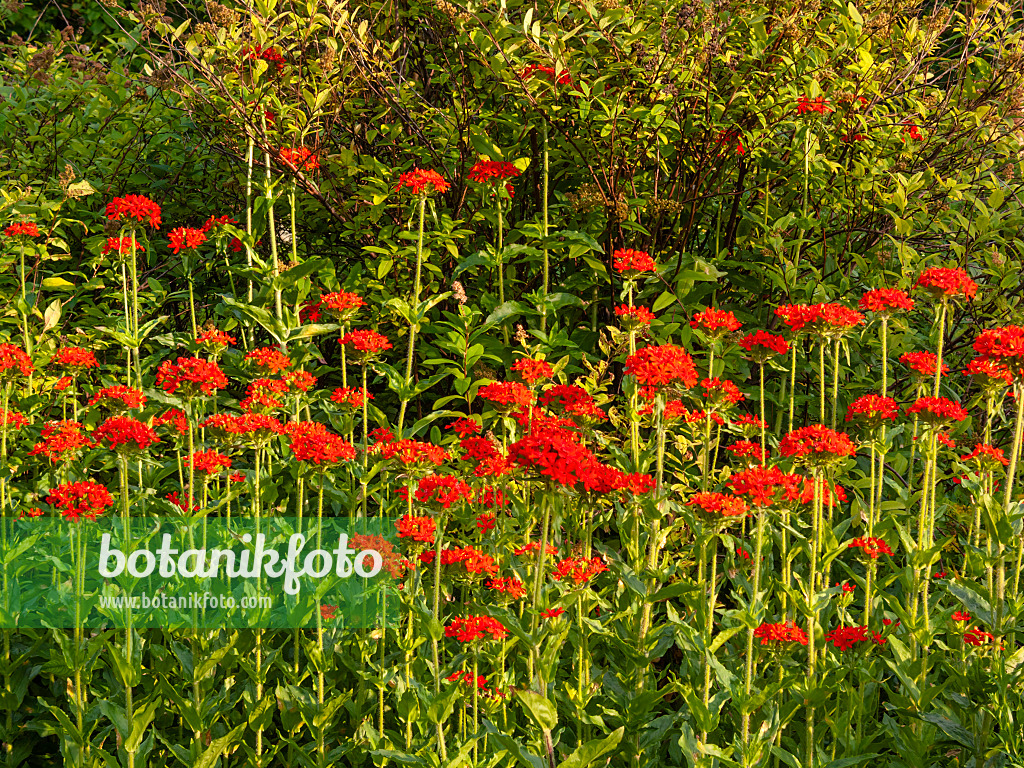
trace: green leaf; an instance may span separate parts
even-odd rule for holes
[[[516,758],[519,764],[528,768],[545,768],[546,762],[540,757],[529,752],[518,742],[511,737],[497,730],[491,722],[485,719],[484,724],[491,737],[499,742],[509,754]]]
[[[222,756],[225,751],[237,741],[240,733],[245,727],[245,723],[237,726],[222,737],[212,740],[210,744],[197,761],[193,764],[192,768],[211,768],[218,759]]]
[[[559,768],[587,768],[596,760],[616,747],[620,742],[624,733],[624,726],[621,726],[603,739],[593,739],[580,746],[567,758],[559,764]]]
[[[849,768],[881,756],[877,753],[865,754],[834,760],[826,764],[825,768]]]
[[[49,277],[44,278],[41,285],[43,289],[54,290],[67,290],[75,288],[75,284],[61,277]]]
[[[503,304],[499,305],[487,318],[484,323],[484,327],[505,321],[522,314],[528,309],[522,304],[515,301],[508,301]]]
[[[920,718],[937,726],[950,738],[967,748],[974,750],[974,739],[971,733],[959,723],[937,713],[927,713],[920,715]]]
[[[545,697],[533,691],[522,691],[517,693],[516,699],[522,704],[524,709],[531,718],[542,730],[551,731],[557,726],[557,711],[553,703]]]
[[[652,312],[658,312],[675,302],[676,299],[675,294],[669,291],[664,291],[655,302],[652,308]]]

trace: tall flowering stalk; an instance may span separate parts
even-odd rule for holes
[[[503,191],[512,196],[512,188],[508,180],[519,176],[521,172],[514,164],[500,161],[478,160],[470,170],[468,176],[470,180],[483,185],[493,195],[497,225],[496,268],[499,288],[499,305],[505,304],[505,287],[503,257],[503,230],[502,197]],[[505,346],[509,344],[508,328],[503,324],[502,329]]]
[[[417,198],[418,218],[416,261],[412,301],[410,305],[410,323],[405,378],[405,386],[407,390],[411,385],[415,351],[415,342],[419,321],[418,316],[420,305],[421,278],[423,255],[424,221],[426,201],[429,195],[436,192],[442,194],[450,188],[450,184],[438,173],[432,170],[414,169],[401,175],[395,189],[396,194],[406,187]],[[404,420],[409,398],[405,393],[401,399],[397,428],[397,437],[402,438],[404,426]]]
[[[21,316],[24,348],[30,356],[32,352],[32,342],[29,327],[27,289],[25,255],[25,249],[27,238],[39,237],[40,233],[36,224],[29,221],[22,221],[7,226],[3,231],[4,236],[18,244],[19,279],[20,283],[20,301],[19,312]]]
[[[628,308],[633,309],[633,294],[636,281],[639,276],[656,270],[656,264],[647,252],[630,249],[619,249],[612,253],[613,269],[623,277],[627,294]],[[637,393],[634,391],[630,399],[630,446],[634,469],[638,469],[639,457],[639,424],[637,416]],[[633,324],[629,330],[629,353],[632,357],[636,352],[636,328]]]

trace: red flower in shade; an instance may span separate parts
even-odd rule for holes
[[[429,544],[435,540],[436,524],[434,518],[422,516],[414,516],[407,514],[395,522],[398,538],[407,538],[417,542]]]
[[[168,234],[170,245],[170,250],[177,255],[181,249],[190,250],[195,250],[207,240],[205,230],[194,228],[180,227],[171,230]]]
[[[900,357],[899,361],[912,371],[926,377],[934,377],[938,360],[936,353],[924,351],[906,353]],[[941,376],[948,375],[949,369],[947,365],[943,362],[941,372]]]
[[[742,440],[725,447],[726,450],[738,459],[751,463],[763,463],[767,458],[769,453],[766,449],[763,453],[759,444],[748,440]]]
[[[843,305],[832,303],[818,305],[820,312],[820,320],[823,325],[822,330],[832,338],[843,335],[854,327],[865,322],[864,314]]]
[[[219,354],[229,347],[236,345],[236,338],[226,333],[215,328],[209,328],[200,332],[196,339],[197,344],[214,354]]]
[[[12,379],[17,376],[28,377],[34,370],[34,366],[29,357],[21,348],[9,343],[0,344],[0,381]]]
[[[920,132],[918,127],[916,124],[908,123],[903,126],[902,130],[902,134],[904,141],[908,137],[913,140],[923,140],[924,136]]]
[[[289,368],[292,363],[291,359],[276,349],[271,347],[265,347],[252,351],[245,356],[245,360],[252,361],[253,365],[264,370],[271,375],[276,374]]]
[[[284,403],[276,397],[288,395],[289,388],[286,382],[277,379],[259,378],[248,385],[245,398],[240,402],[240,407],[244,410],[250,412],[256,412],[261,410],[272,411],[284,408]]]
[[[908,415],[916,415],[928,424],[935,425],[945,425],[951,422],[959,422],[967,418],[968,412],[957,403],[942,397],[923,397],[918,399],[907,408]]]
[[[973,344],[973,348],[983,359],[992,361],[1006,369],[1012,378],[1019,380],[1024,379],[1024,328],[1017,326],[1006,326],[1000,328],[984,330],[976,339]]]
[[[963,638],[965,644],[977,647],[988,644],[994,644],[995,638],[992,634],[984,631],[978,628],[973,628],[964,633]]]
[[[745,148],[742,142],[742,134],[738,129],[720,130],[716,142],[719,147],[724,147],[735,144],[735,150],[738,155],[745,155]]]
[[[804,505],[809,505],[813,502],[814,490],[813,480],[795,475],[787,476],[785,496],[786,501]],[[844,489],[838,485],[834,485],[834,490],[826,483],[820,483],[819,488],[825,506],[833,506],[840,502],[847,502],[847,496]]]
[[[861,310],[868,311],[887,317],[899,310],[911,311],[915,303],[903,290],[882,288],[868,291],[862,295],[858,305]]]
[[[492,513],[482,513],[476,517],[476,526],[480,531],[482,533],[487,533],[493,530],[496,526],[496,516]]]
[[[109,448],[120,454],[133,455],[142,452],[152,444],[159,442],[157,435],[149,426],[133,418],[125,416],[112,416],[102,423],[94,432],[97,443],[106,443]]]
[[[517,373],[526,383],[531,385],[542,379],[549,379],[554,375],[554,371],[551,365],[546,361],[542,359],[523,358],[512,364],[512,370]]]
[[[1009,464],[1009,460],[1006,458],[1002,449],[982,443],[975,446],[975,448],[971,454],[965,455],[960,457],[961,461],[965,462],[977,462],[980,471],[992,471],[996,469],[1000,466],[1005,466]]]
[[[867,626],[857,626],[855,627],[840,627],[829,632],[826,636],[826,641],[831,643],[838,650],[843,651],[852,650],[860,643],[872,641],[878,645],[883,645],[888,641],[876,632],[870,632]]]
[[[860,549],[864,555],[873,560],[877,559],[880,553],[892,557],[893,553],[889,546],[883,539],[875,537],[861,537],[853,540],[848,544],[848,549]]]
[[[947,433],[941,432],[937,432],[935,436],[938,443],[952,450],[956,450],[956,443],[949,437]]]
[[[721,380],[717,378],[704,378],[700,383],[702,390],[702,397],[707,399],[709,408],[727,408],[742,401],[745,397],[731,380]]]
[[[275,67],[278,74],[282,71],[286,63],[280,52],[274,47],[263,48],[257,44],[252,46],[247,46],[242,50],[244,60],[249,61],[262,60],[267,62]]]
[[[401,175],[395,189],[396,194],[404,188],[408,188],[414,195],[427,194],[431,192],[445,193],[451,186],[440,174],[432,170],[414,169]]]
[[[186,416],[181,410],[171,408],[167,410],[165,413],[153,420],[153,426],[156,427],[167,425],[180,435],[187,434],[188,430],[188,424]]]
[[[99,404],[115,412],[119,412],[128,409],[139,409],[144,407],[148,399],[140,390],[121,385],[116,385],[100,389],[88,402],[89,406]]]
[[[496,409],[503,413],[509,413],[517,408],[530,406],[534,400],[534,393],[523,385],[516,382],[499,382],[486,385],[479,388],[478,395],[496,406]]]
[[[320,431],[312,431],[295,435],[290,445],[291,450],[297,459],[322,468],[326,465],[336,464],[343,461],[352,461],[356,456],[355,448],[349,442],[338,436],[324,430]]]
[[[211,215],[204,223],[201,228],[203,232],[208,232],[212,229],[215,229],[228,224],[238,224],[238,222],[227,215],[217,216],[213,216]]]
[[[618,249],[612,253],[613,270],[628,277],[633,277],[642,273],[656,271],[656,264],[647,252],[633,249]]]
[[[970,622],[972,618],[969,612],[963,612],[958,610],[953,612],[951,619],[956,622]]]
[[[756,331],[740,340],[739,344],[750,356],[755,362],[762,363],[776,355],[785,355],[790,349],[785,339],[781,336],[762,331]]]
[[[498,571],[497,563],[492,557],[472,547],[450,548],[441,551],[441,566],[453,566],[457,569],[454,575],[463,575],[469,577],[488,575],[495,575]],[[436,564],[436,554],[434,550],[427,550],[421,554],[419,558],[421,563],[427,565]]]
[[[527,592],[525,586],[519,578],[514,576],[510,577],[489,579],[486,583],[487,588],[493,591],[506,596],[512,600],[517,600],[526,596]]]
[[[192,468],[197,472],[204,473],[208,475],[218,474],[222,470],[229,470],[232,465],[232,460],[228,457],[216,451],[210,450],[202,450],[194,453],[186,457],[183,464],[187,468]]]
[[[531,542],[521,547],[516,548],[514,551],[514,556],[533,556],[540,550],[540,544],[537,542]],[[553,546],[549,544],[546,548],[546,555],[554,557],[558,555],[557,549]]]
[[[483,507],[503,507],[508,504],[508,500],[505,495],[500,489],[496,489],[492,487],[485,487],[476,496],[473,500],[476,505]],[[491,513],[485,513],[477,517],[477,528],[482,527],[481,520]],[[494,527],[492,519],[491,526],[485,530],[489,530]]]
[[[486,616],[471,616],[463,618],[455,617],[445,629],[445,637],[454,638],[462,643],[471,643],[492,640],[503,640],[508,633],[505,627],[496,619]]]
[[[784,622],[782,623],[762,623],[753,633],[754,637],[760,640],[762,646],[770,646],[778,648],[785,644],[794,643],[806,646],[808,642],[808,637],[806,633],[792,622]]]
[[[828,99],[822,96],[810,99],[805,95],[801,95],[798,99],[797,107],[796,111],[798,115],[810,112],[816,112],[824,115],[835,110],[828,104]]]
[[[522,172],[510,162],[478,160],[468,173],[468,178],[472,181],[480,183],[487,183],[491,181],[504,182],[509,179],[518,177]]]
[[[327,621],[331,621],[336,617],[337,611],[337,606],[335,605],[325,604],[320,606],[320,609],[322,620]]]
[[[482,428],[478,422],[470,418],[460,418],[448,425],[446,429],[452,430],[461,438],[465,438],[472,435],[476,435],[480,433]]]
[[[368,437],[374,447],[383,445],[394,442],[395,438],[391,430],[385,427],[379,427],[369,432]]]
[[[344,320],[351,318],[361,307],[365,306],[365,302],[361,296],[352,292],[339,291],[325,294],[321,296],[320,303],[322,308],[328,311],[339,319]]]
[[[924,271],[919,277],[915,285],[923,288],[935,297],[955,297],[962,296],[970,300],[976,295],[978,286],[963,270],[955,268],[931,268]]]
[[[964,372],[968,375],[975,377],[982,389],[993,394],[1005,387],[1013,384],[1013,376],[1008,368],[999,361],[983,357],[978,357],[971,360]]]
[[[557,609],[553,609],[542,611],[540,614],[541,618],[556,619],[564,613],[564,609],[560,608],[555,608]]]
[[[783,456],[799,459],[809,464],[820,465],[831,463],[856,453],[856,446],[845,433],[835,431],[822,425],[813,425],[789,432],[778,445]]]
[[[759,417],[747,414],[744,414],[733,422],[734,425],[740,427],[744,436],[750,438],[757,434],[763,429],[767,430],[768,426],[766,422],[762,421]]]
[[[279,148],[279,156],[283,164],[294,170],[312,171],[320,168],[319,159],[316,153],[305,147],[289,148]]]
[[[775,309],[775,314],[783,319],[783,322],[788,326],[791,333],[795,335],[800,333],[809,325],[817,319],[819,313],[816,306],[804,305],[781,305]]]
[[[91,481],[81,481],[70,483],[65,483],[52,490],[46,502],[57,508],[64,518],[76,522],[82,519],[94,520],[108,508],[113,502],[113,497],[105,487]]]
[[[552,573],[554,579],[560,581],[571,581],[577,586],[584,585],[597,575],[609,569],[600,557],[593,557],[589,559],[569,557],[562,560],[557,563]]]
[[[858,420],[866,422],[870,427],[877,427],[886,420],[895,420],[899,410],[897,402],[892,398],[869,394],[858,398],[851,403],[846,414],[846,421]]]
[[[393,347],[390,341],[383,335],[371,330],[360,329],[351,331],[342,337],[339,342],[352,350],[356,357],[362,360],[368,360]]]
[[[43,426],[42,433],[42,441],[36,444],[28,454],[30,456],[43,455],[52,462],[63,461],[69,461],[76,457],[81,450],[92,447],[94,443],[88,436],[83,433],[83,425],[75,421],[52,421]]]
[[[53,365],[57,365],[72,369],[72,375],[77,376],[82,370],[100,366],[93,352],[81,348],[73,347],[63,347],[56,352],[50,362]]]
[[[439,475],[428,475],[420,480],[414,493],[415,500],[423,504],[435,506],[441,509],[448,509],[453,505],[472,500],[473,491],[467,483],[453,476]],[[399,496],[407,497],[407,488],[401,488],[398,492]]]
[[[718,338],[728,332],[738,331],[742,325],[731,311],[721,310],[710,307],[700,312],[696,313],[690,323],[691,328],[702,330],[713,338]]]
[[[225,389],[229,383],[217,363],[196,358],[178,357],[176,365],[166,360],[158,367],[155,384],[171,395],[180,392],[182,396],[188,398],[201,394],[209,396],[214,395],[218,389]]]
[[[792,478],[777,467],[756,466],[732,475],[726,483],[737,497],[746,497],[754,508],[767,508],[773,505],[784,493],[790,485]]]
[[[334,390],[330,398],[330,400],[336,404],[352,408],[361,408],[363,404],[363,393],[361,389],[340,387]],[[368,400],[373,400],[373,395],[368,392],[366,394]]]
[[[122,221],[133,220],[141,222],[146,221],[156,229],[160,229],[161,219],[161,211],[160,206],[146,196],[129,194],[123,197],[116,197],[106,205],[106,215],[108,219]]]
[[[640,327],[650,325],[655,319],[655,314],[645,307],[637,306],[620,305],[615,307],[615,314],[620,320],[624,329],[628,331],[635,330]]]
[[[39,237],[40,233],[37,226],[34,222],[24,221],[22,222],[17,222],[8,226],[4,230],[4,235],[10,238],[19,237]]]
[[[0,409],[0,427],[11,428],[17,430],[27,425],[28,421],[24,415],[16,411]]]
[[[144,252],[145,248],[139,243],[130,237],[113,237],[107,238],[107,241],[101,251],[101,255],[106,255],[111,252],[115,252],[119,254],[131,254],[133,245],[137,252]]]
[[[714,492],[700,492],[692,495],[686,503],[692,507],[706,519],[714,521],[722,521],[745,516],[748,510],[747,504],[741,499],[731,495]]]
[[[582,419],[595,419],[599,421],[607,420],[607,415],[597,407],[592,395],[580,386],[574,385],[555,385],[544,391],[540,396],[539,400],[542,406],[556,412],[577,420]],[[563,425],[567,428],[572,427],[576,421]],[[541,424],[543,420],[539,421],[535,418],[534,422],[535,426]]]
[[[521,80],[525,80],[532,77],[542,77],[550,82],[555,82],[557,79],[557,84],[572,84],[572,79],[569,71],[564,69],[559,72],[556,80],[555,69],[547,66],[533,64],[528,64],[523,69],[519,75]]]
[[[697,372],[692,358],[683,348],[670,344],[656,346],[646,346],[627,358],[625,366],[625,373],[636,377],[638,383],[642,388],[641,396],[648,397],[653,396],[659,388],[679,384],[687,388],[693,388],[697,382]]]

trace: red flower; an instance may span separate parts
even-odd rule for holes
[[[775,309],[775,314],[783,319],[783,321],[794,335],[799,334],[806,326],[811,324],[817,320],[820,314],[819,305],[801,305],[781,305]]]
[[[741,156],[745,154],[745,149],[742,140],[742,133],[737,129],[721,130],[717,138],[716,142],[719,147],[727,146],[731,144],[735,144],[735,150],[737,154]]]
[[[205,230],[185,227],[180,227],[171,230],[168,234],[170,245],[170,250],[176,254],[182,249],[191,250],[195,250],[207,240]]]
[[[880,554],[891,556],[894,554],[888,545],[883,539],[875,537],[862,537],[852,540],[848,545],[847,549],[854,549],[858,548],[868,557],[873,560],[877,559]]]
[[[992,361],[1006,369],[1012,378],[1024,379],[1024,327],[1012,326],[984,330],[973,343],[973,349],[984,359]]]
[[[37,226],[34,222],[22,221],[10,225],[4,229],[4,235],[10,238],[17,237],[39,237],[40,233]]]
[[[669,344],[657,346],[646,346],[627,358],[625,366],[625,373],[636,377],[638,383],[643,389],[642,395],[646,397],[654,394],[659,388],[680,383],[687,388],[693,388],[697,382],[696,368],[691,356],[682,348]]]
[[[607,415],[596,406],[593,396],[578,385],[560,385],[551,386],[541,394],[539,400],[542,406],[549,409],[573,418],[592,419],[603,421],[607,419]],[[534,425],[539,426],[543,421],[536,418],[537,414],[534,414]],[[571,422],[564,425],[567,429],[574,426],[576,422]]]
[[[779,448],[783,456],[797,458],[814,465],[826,464],[856,454],[856,447],[847,435],[820,425],[813,425],[789,432],[780,443]]]
[[[352,461],[356,456],[355,449],[348,441],[323,429],[322,431],[312,431],[295,435],[290,445],[291,450],[297,459],[320,467],[330,464],[336,464],[343,461]]]
[[[28,425],[28,421],[24,415],[16,411],[0,409],[0,427],[12,428],[16,430]]]
[[[339,405],[354,408],[361,408],[363,404],[363,393],[361,389],[348,387],[339,387],[334,390],[330,398],[331,401]],[[374,396],[367,391],[367,399],[372,400]]]
[[[928,424],[937,425],[945,425],[952,421],[960,422],[967,418],[968,412],[957,403],[942,397],[923,397],[916,400],[907,410],[908,415],[917,415]]]
[[[400,192],[404,187],[409,189],[414,195],[427,194],[432,192],[444,193],[449,189],[450,185],[440,174],[432,170],[414,169],[401,175],[395,189],[396,193]]]
[[[113,503],[113,498],[106,488],[92,481],[80,481],[71,483],[65,483],[52,490],[46,502],[55,506],[66,519],[76,522],[83,518],[93,521]]]
[[[760,432],[763,429],[767,430],[768,426],[766,422],[762,421],[759,417],[747,414],[744,414],[733,422],[735,426],[740,427],[745,437],[749,438]]]
[[[727,408],[742,401],[745,397],[731,380],[721,380],[717,378],[706,378],[701,380],[702,396],[707,399],[709,408]]]
[[[197,344],[205,348],[213,353],[219,353],[228,347],[236,345],[236,338],[215,328],[208,328],[199,333],[196,339]]]
[[[158,367],[155,384],[171,395],[181,390],[184,397],[193,397],[200,393],[209,396],[214,395],[218,389],[225,389],[228,385],[228,381],[216,363],[198,358],[190,358],[178,357],[176,365],[166,360]]]
[[[442,509],[448,509],[453,505],[470,501],[473,494],[472,490],[468,484],[454,476],[438,475],[428,475],[420,480],[413,497],[422,504],[433,505]],[[407,489],[403,488],[398,491],[399,495],[407,495]]]
[[[738,441],[732,445],[726,446],[726,450],[738,459],[744,460],[755,463],[763,463],[767,458],[769,452],[766,450],[762,452],[760,444],[747,440],[742,441]]]
[[[526,595],[527,591],[524,584],[516,576],[511,577],[490,579],[486,584],[487,588],[495,592],[505,595],[512,600],[520,599]]]
[[[482,513],[476,517],[476,526],[480,531],[482,533],[487,533],[493,530],[496,525],[496,516],[492,513]]]
[[[19,376],[27,377],[33,373],[34,367],[29,357],[21,348],[9,343],[0,344],[0,381],[9,379]]]
[[[540,614],[541,618],[556,619],[565,612],[563,608],[556,608],[543,611]]]
[[[336,617],[337,611],[337,606],[335,605],[325,604],[320,606],[320,609],[322,620],[327,621],[331,621]]]
[[[520,375],[520,376],[526,383],[531,385],[540,380],[545,379],[549,379],[554,375],[554,371],[550,363],[542,359],[523,358],[512,364],[512,370]]]
[[[892,398],[869,394],[858,398],[851,403],[846,415],[846,421],[857,419],[865,421],[869,426],[876,427],[886,420],[894,420],[898,413],[898,403]]]
[[[246,46],[243,50],[243,59],[247,61],[258,60],[263,60],[274,66],[279,74],[282,71],[286,63],[280,52],[274,47],[263,48],[257,44],[253,46]]]
[[[738,331],[742,325],[731,311],[721,310],[710,307],[700,312],[696,313],[690,323],[691,328],[703,330],[713,338],[717,338],[725,333]]]
[[[784,473],[777,467],[756,466],[732,475],[727,482],[728,486],[737,497],[748,497],[753,507],[762,509],[767,508],[774,504],[792,482],[792,477]]]
[[[95,444],[89,437],[82,432],[83,426],[77,421],[50,421],[42,429],[42,441],[36,444],[28,454],[30,456],[43,455],[52,462],[72,460],[82,449],[91,447]]]
[[[222,470],[229,470],[232,465],[232,461],[229,457],[212,450],[202,450],[185,457],[184,464],[185,468],[194,468],[194,471],[211,475],[219,473]]]
[[[888,316],[898,310],[911,311],[915,303],[904,291],[897,289],[888,289],[884,288],[867,291],[861,298],[858,305],[861,310],[870,311],[883,316]]]
[[[534,393],[520,383],[514,382],[497,382],[480,387],[477,395],[497,406],[502,413],[509,413],[517,408],[530,406],[534,399]]]
[[[134,244],[136,252],[144,252],[145,248],[139,243],[130,237],[109,237],[101,251],[101,255],[106,255],[111,252],[115,252],[119,254],[127,254],[131,253]]]
[[[321,306],[343,321],[350,318],[361,308],[367,304],[360,295],[353,292],[338,291],[321,295],[320,301]]]
[[[343,336],[339,343],[351,348],[355,352],[356,356],[364,360],[368,360],[382,352],[392,348],[390,341],[384,336],[372,330],[361,329],[351,331]]]
[[[168,425],[176,431],[180,435],[188,433],[188,423],[185,414],[181,411],[173,408],[168,410],[162,415],[153,419],[153,427]]]
[[[929,268],[922,273],[915,284],[923,288],[937,298],[943,296],[951,297],[962,296],[970,300],[976,295],[978,286],[963,270],[955,268]]]
[[[808,637],[806,633],[792,622],[783,622],[781,623],[762,623],[753,633],[754,637],[760,640],[762,646],[771,645],[776,648],[788,643],[794,643],[806,646],[808,642]]]
[[[478,435],[481,431],[481,425],[473,419],[469,418],[460,418],[448,425],[446,429],[454,430],[457,435],[461,438],[465,438],[472,435]]]
[[[964,372],[968,375],[976,377],[982,389],[993,393],[1005,387],[1013,384],[1013,376],[1006,366],[996,360],[985,357],[978,357],[971,360]]]
[[[382,455],[385,460],[394,460],[405,466],[418,465],[441,465],[448,457],[447,453],[443,448],[427,443],[406,439],[379,444]]]
[[[522,81],[531,77],[541,76],[550,82],[556,81],[555,70],[551,67],[533,64],[528,64],[523,69],[519,76]],[[572,84],[572,79],[568,70],[563,69],[558,73],[557,80],[557,84]]]
[[[958,610],[953,612],[951,619],[956,622],[970,622],[972,618],[969,612],[963,612]]]
[[[614,271],[629,277],[634,277],[642,272],[656,271],[656,264],[647,252],[631,249],[618,249],[612,253]]]
[[[756,331],[740,340],[739,344],[751,357],[755,362],[762,363],[774,355],[785,355],[790,349],[785,339],[781,336],[762,331]]]
[[[803,114],[807,112],[817,112],[824,115],[835,110],[828,104],[828,100],[824,97],[817,97],[813,99],[808,99],[806,95],[801,95],[798,99],[797,110],[797,114]]]
[[[160,206],[146,196],[129,194],[123,197],[116,197],[106,205],[106,215],[109,220],[117,220],[122,221],[133,219],[140,222],[148,220],[149,224],[159,230],[161,222],[161,213]]]
[[[686,505],[693,507],[706,518],[715,521],[726,520],[730,518],[737,518],[746,515],[748,509],[747,505],[743,500],[731,495],[714,492],[700,492],[692,495]]]
[[[509,446],[508,453],[509,459],[515,464],[533,471],[542,478],[548,478],[559,485],[572,488],[582,483],[586,485],[592,477],[594,468],[597,463],[596,459],[589,450],[561,431],[545,430],[527,436]]]
[[[855,627],[839,627],[826,635],[826,640],[833,644],[835,648],[841,651],[851,650],[859,643],[872,641],[878,645],[883,645],[888,641],[876,632],[869,632],[868,626],[857,626]]]
[[[430,544],[435,540],[436,524],[434,518],[422,516],[414,516],[407,514],[395,522],[398,538],[408,538],[415,542]]]
[[[514,164],[506,162],[478,160],[468,173],[468,178],[472,181],[480,183],[487,183],[493,180],[499,182],[520,176],[521,172]]]
[[[525,545],[514,550],[514,556],[532,556],[539,551],[541,545],[537,542],[530,542]],[[556,548],[550,544],[545,548],[546,555],[554,557],[557,556],[558,552]]]
[[[251,360],[256,367],[265,369],[268,374],[276,374],[289,368],[292,363],[291,359],[276,349],[271,347],[265,347],[252,351],[245,356],[245,360]]]
[[[936,370],[936,366],[938,361],[936,353],[924,351],[906,353],[899,358],[900,362],[913,371],[925,377],[934,377]],[[943,362],[940,376],[948,375],[949,369],[947,365]]]
[[[630,331],[646,325],[650,325],[655,320],[655,315],[645,307],[639,306],[617,305],[614,310],[617,317],[619,317],[625,330]]]
[[[994,636],[990,633],[984,631],[979,628],[973,628],[964,633],[963,639],[966,644],[977,647],[988,644],[994,644],[995,640]]]
[[[1009,460],[1005,456],[1003,450],[980,442],[975,448],[971,454],[965,455],[960,457],[963,462],[976,461],[982,471],[991,471],[997,468],[1001,465],[1005,466],[1009,464]]]
[[[455,617],[445,630],[445,636],[456,639],[462,643],[468,643],[491,640],[503,640],[508,633],[505,627],[497,620],[487,616],[471,616],[464,618]]]
[[[50,363],[54,365],[58,365],[74,369],[72,375],[78,375],[80,371],[85,369],[100,366],[93,352],[81,348],[73,347],[63,347],[57,351],[51,359]]]
[[[319,160],[316,153],[305,147],[298,147],[296,148],[279,148],[279,156],[282,162],[291,169],[307,171],[315,170],[319,168]]]
[[[917,125],[911,123],[905,125],[902,129],[902,133],[904,137],[904,141],[908,137],[913,140],[923,140],[925,137],[921,134]]]
[[[89,406],[100,404],[116,412],[128,409],[139,409],[144,407],[148,399],[140,390],[121,385],[115,385],[99,390],[88,402]]]
[[[571,581],[578,586],[585,584],[598,574],[608,570],[605,564],[600,557],[593,557],[589,559],[569,557],[564,559],[557,563],[552,573],[554,579],[560,581]]]
[[[213,229],[229,224],[238,224],[238,222],[227,215],[223,215],[218,217],[211,215],[204,223],[201,228],[203,232],[208,232]]]
[[[133,418],[125,416],[112,416],[102,423],[95,431],[97,442],[106,442],[110,448],[120,454],[136,454],[146,449],[152,444],[159,442],[157,435],[149,426]]]
[[[283,379],[287,386],[290,392],[297,393],[302,392],[306,392],[317,383],[316,377],[304,370],[296,370],[283,373]]]

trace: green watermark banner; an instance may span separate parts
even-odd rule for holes
[[[352,520],[345,518],[302,519],[279,517],[131,517],[127,528],[119,517],[73,522],[58,517],[3,521],[0,560],[3,582],[0,594],[0,628],[153,628],[176,629],[258,628],[270,629],[317,628],[357,629],[386,625],[397,617],[399,601],[394,579],[393,522],[389,517]]]

